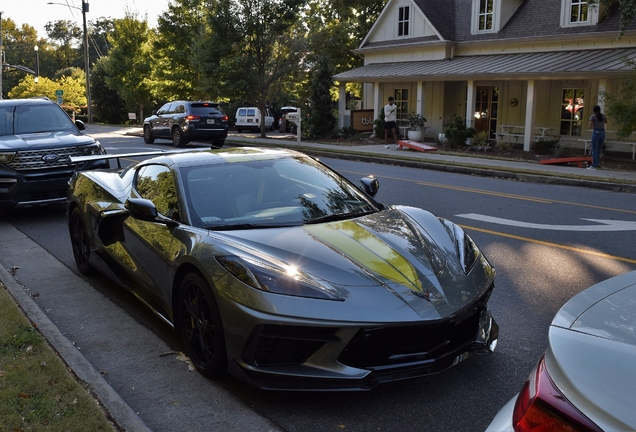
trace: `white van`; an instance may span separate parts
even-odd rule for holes
[[[236,115],[236,120],[235,124],[237,132],[241,133],[243,129],[260,130],[261,126],[261,114],[259,108],[255,107],[242,107],[237,110]],[[266,130],[273,130],[274,119],[269,110],[266,108],[264,121]]]

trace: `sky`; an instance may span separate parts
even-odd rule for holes
[[[80,28],[82,27],[82,0],[0,0],[0,11],[3,19],[10,18],[20,27],[23,23],[28,23],[36,29],[39,37],[46,37],[44,26],[48,21],[67,20],[75,21]],[[147,16],[150,27],[157,27],[157,17],[167,9],[170,0],[86,0],[89,4],[89,10],[86,16],[88,22],[102,17],[113,18],[123,18],[127,7],[132,12],[137,12],[140,20]],[[52,6],[46,3],[57,3]]]

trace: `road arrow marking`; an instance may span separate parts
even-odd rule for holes
[[[470,219],[479,221],[511,226],[536,229],[564,231],[581,231],[585,232],[596,231],[600,232],[619,231],[636,231],[636,222],[632,221],[607,220],[595,219],[580,219],[582,220],[596,223],[596,225],[554,225],[530,223],[476,214],[467,214],[455,215],[458,217]]]

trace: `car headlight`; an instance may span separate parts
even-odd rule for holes
[[[14,152],[0,152],[0,163],[10,163],[14,157],[16,153]]]
[[[244,283],[254,288],[267,292],[302,297],[306,297],[319,299],[338,300],[342,301],[342,298],[317,282],[305,276],[294,267],[290,266],[286,268],[252,260],[245,259],[235,256],[225,256],[216,258],[219,263],[232,275]]]
[[[106,154],[106,152],[102,145],[98,142],[96,142],[93,144],[87,145],[79,147],[79,148],[83,155],[95,155]]]
[[[465,274],[468,274],[471,270],[475,263],[479,254],[479,249],[471,238],[466,234],[464,230],[457,225],[441,217],[440,220],[455,243],[456,254]]]

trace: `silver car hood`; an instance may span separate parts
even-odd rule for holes
[[[550,345],[546,357],[549,372],[557,385],[571,401],[604,430],[636,430],[636,369],[633,364],[636,357],[636,272],[631,272],[610,279],[585,290],[571,299],[555,316],[549,332]]]
[[[389,303],[396,300],[403,306],[405,302],[421,318],[435,319],[446,316],[469,304],[482,294],[490,284],[482,271],[475,272],[480,276],[467,277],[457,264],[453,246],[449,247],[451,241],[438,218],[420,209],[394,208],[356,219],[297,227],[259,230],[247,230],[211,233],[214,237],[223,236],[223,242],[262,260],[270,257],[296,267],[306,274],[337,288],[346,300],[362,306],[363,298],[378,298],[378,290],[385,291],[383,297]],[[422,228],[424,223],[436,234],[435,238]],[[436,241],[437,237],[446,248],[440,247]]]

